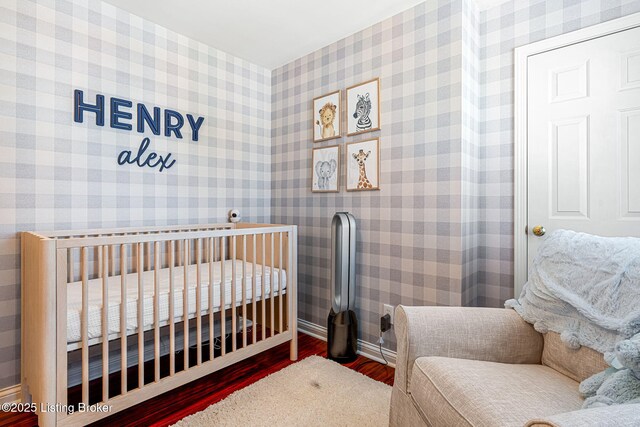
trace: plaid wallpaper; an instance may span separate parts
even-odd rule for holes
[[[330,224],[335,211],[350,211],[357,219],[357,312],[361,339],[373,343],[377,342],[382,304],[437,305],[460,305],[462,296],[461,179],[462,63],[462,1],[437,0],[424,3],[275,70],[272,75],[272,209],[274,222],[299,225],[299,271],[300,317],[320,325],[325,325],[330,306]],[[312,143],[312,98],[376,77],[381,79],[381,131],[319,143]],[[380,137],[381,166],[380,191],[345,192],[345,168],[341,167],[341,193],[311,193],[311,156],[313,148],[337,144],[341,146],[344,164],[344,144],[365,139]],[[388,346],[395,348],[393,332],[384,335]]]
[[[382,303],[420,305],[428,304],[501,306],[513,293],[513,51],[515,47],[640,11],[639,0],[619,0],[511,1],[480,13],[472,0],[438,0],[424,3],[273,71],[272,78],[272,208],[274,221],[300,225],[300,317],[324,326],[329,306],[330,220],[335,211],[351,211],[358,220],[358,310],[362,340],[376,342]],[[382,131],[312,144],[311,98],[378,76],[382,79]],[[346,193],[330,194],[311,194],[311,148],[365,139],[374,136],[381,140],[381,188],[380,192]],[[387,336],[388,345],[394,348],[393,336]]]
[[[461,110],[462,114],[461,127],[461,158],[462,162],[461,173],[461,216],[462,262],[461,305],[472,306],[478,305],[480,295],[478,291],[479,264],[478,255],[480,242],[478,234],[478,212],[480,200],[478,177],[480,164],[479,159],[479,150],[478,125],[479,116],[478,105],[479,83],[479,12],[474,0],[462,0],[462,47]]]
[[[271,175],[271,71],[226,54],[99,1],[29,0],[3,0],[0,4],[0,388],[19,383],[20,332],[19,231],[217,222],[226,222],[226,211],[237,207],[248,221],[270,222]],[[111,96],[177,111],[205,117],[198,142],[192,142],[188,130],[181,140],[145,133],[151,140],[150,148],[161,154],[172,152],[177,165],[162,172],[153,169],[117,165],[116,156],[123,149],[136,151],[144,135],[115,129],[96,126],[94,117],[87,112],[84,123],[73,123],[73,89],[84,89],[85,101],[94,103],[96,93],[104,94],[107,106]]]
[[[513,294],[513,106],[514,99],[513,90],[513,48],[596,24],[640,11],[640,0],[575,0],[553,1],[536,0],[524,1],[513,0],[480,14],[480,97],[479,101],[480,123],[480,183],[481,205],[479,222],[480,246],[479,256],[480,266],[478,289],[480,294],[479,305],[501,306],[505,299],[511,298]]]
[[[358,310],[362,340],[376,342],[381,304],[499,305],[513,294],[513,47],[640,11],[639,0],[512,1],[480,13],[472,0],[435,0],[424,3],[271,72],[170,31],[97,0],[3,0],[0,9],[0,388],[19,382],[20,322],[19,243],[17,232],[24,230],[151,225],[224,221],[228,209],[236,206],[247,220],[299,224],[300,317],[324,326],[329,308],[330,221],[335,211],[350,211],[358,218]],[[150,135],[154,151],[172,153],[178,164],[167,172],[116,165],[118,151],[137,148],[143,135],[72,121],[72,90],[80,88],[91,101],[97,93],[116,97],[206,117],[198,143]],[[311,98],[372,78],[381,77],[382,119],[381,131],[312,144]],[[381,143],[381,191],[345,193],[343,164],[340,194],[311,194],[311,148],[362,140],[379,136]],[[393,334],[386,333],[387,346],[394,349]]]

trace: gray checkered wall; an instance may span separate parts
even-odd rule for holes
[[[425,3],[273,71],[272,80],[272,201],[273,221],[300,225],[300,317],[323,326],[329,306],[330,219],[335,211],[351,211],[358,219],[358,312],[362,326],[361,338],[372,343],[377,340],[378,319],[382,303],[501,306],[513,293],[513,51],[515,47],[639,11],[640,3],[636,0],[512,1],[480,13],[472,0],[442,0]],[[378,76],[382,82],[382,131],[372,134],[312,144],[311,98]],[[338,194],[311,194],[311,148],[365,139],[372,136],[381,137],[381,191],[355,194],[343,192]]]
[[[30,230],[220,222],[230,207],[239,207],[247,220],[300,225],[300,317],[324,325],[329,305],[329,231],[332,214],[347,209],[358,217],[358,303],[362,339],[375,343],[382,303],[500,306],[513,292],[513,47],[640,11],[639,0],[513,1],[480,13],[472,0],[431,0],[280,68],[272,73],[95,0],[5,0],[0,7],[0,307],[0,388],[18,382],[20,333],[19,231]],[[97,92],[206,117],[199,143],[152,136],[152,147],[160,153],[171,151],[178,162],[174,169],[164,172],[117,166],[114,158],[121,149],[136,149],[142,135],[71,122],[72,90],[82,89],[89,98]],[[311,98],[377,76],[382,78],[382,131],[316,144],[311,143]],[[381,191],[348,193],[330,194],[311,194],[311,147],[368,139],[381,137]]]
[[[513,65],[513,48],[596,24],[640,11],[640,0],[573,0],[555,1],[533,0],[525,2],[513,0],[480,14],[480,97],[479,101],[480,123],[480,154],[481,170],[479,179],[481,200],[480,218],[478,223],[480,239],[479,305],[498,306],[513,295],[513,163],[514,150],[513,135],[514,70]]]
[[[462,38],[461,111],[462,115],[461,124],[461,216],[462,262],[461,305],[472,306],[477,305],[479,296],[478,287],[479,264],[478,255],[480,242],[478,232],[478,213],[480,198],[478,185],[479,161],[479,147],[478,124],[479,116],[478,105],[479,83],[479,12],[474,0],[462,0]]]
[[[335,211],[350,211],[357,218],[357,309],[361,338],[372,343],[377,341],[382,303],[417,305],[458,305],[462,304],[461,263],[463,258],[461,212],[462,166],[475,171],[474,161],[463,161],[461,143],[462,127],[462,1],[439,0],[424,3],[273,71],[272,78],[272,202],[273,222],[299,225],[299,272],[300,318],[325,326],[330,304],[330,222]],[[381,131],[314,144],[312,140],[312,120],[311,101],[314,97],[370,79],[381,78]],[[341,193],[311,193],[311,156],[313,148],[346,143],[379,136],[381,147],[381,191],[347,193],[344,187],[345,169],[341,170]],[[394,347],[393,334],[384,337],[390,347]]]
[[[249,221],[270,222],[271,193],[271,72],[192,40],[99,1],[66,0],[4,0],[0,8],[0,388],[19,383],[20,331],[20,269],[18,232],[25,230],[73,229],[215,222],[225,222],[228,209],[238,208]],[[89,113],[82,124],[72,122],[73,89],[85,90],[85,99],[94,100],[96,93],[123,98],[131,101],[206,117],[197,143],[191,142],[189,131],[182,140],[149,134],[152,149],[160,154],[172,152],[177,164],[165,172],[116,164],[116,155],[123,149],[137,150],[143,134],[95,126]]]

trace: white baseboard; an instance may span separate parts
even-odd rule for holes
[[[305,320],[299,319],[298,322],[298,330],[301,332],[321,340],[326,341],[327,339],[327,328]],[[368,358],[379,362],[384,363],[380,353],[380,349],[378,345],[374,344],[358,339],[358,349],[357,353],[362,355]],[[395,368],[396,358],[396,352],[394,351],[383,348],[382,350],[389,366]]]
[[[0,404],[8,403],[21,402],[21,386],[20,384],[5,388],[0,390]]]
[[[301,332],[318,339],[325,341],[327,341],[327,330],[326,328],[311,322],[305,321],[307,320],[298,319],[298,330]]]

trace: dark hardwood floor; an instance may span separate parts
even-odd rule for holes
[[[246,360],[242,361],[159,396],[122,411],[93,424],[93,426],[168,426],[187,416],[202,410],[210,405],[223,399],[233,392],[249,385],[293,363],[289,359],[289,343],[285,343]],[[361,356],[356,361],[343,365],[388,385],[393,385],[394,369]],[[303,334],[299,334],[299,360],[314,355],[326,357],[326,342]],[[0,413],[0,426],[32,427],[36,425],[36,417],[32,414]]]

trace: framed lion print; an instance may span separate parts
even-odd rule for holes
[[[347,114],[347,135],[350,136],[367,132],[375,131],[380,129],[380,82],[379,77],[350,87],[346,91],[347,100],[346,104]]]
[[[313,100],[313,141],[317,142],[329,140],[341,137],[341,91],[340,90],[318,97]]]
[[[336,145],[319,148],[314,148],[312,154],[312,192],[339,192],[339,179],[340,171],[339,167],[340,157],[340,145]]]

